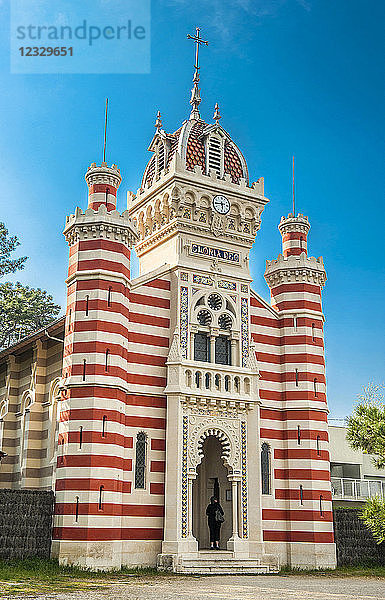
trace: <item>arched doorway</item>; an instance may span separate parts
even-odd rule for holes
[[[225,549],[228,541],[232,534],[232,513],[231,484],[228,479],[228,471],[221,458],[223,451],[221,443],[217,437],[211,435],[206,438],[202,447],[203,453],[203,458],[197,469],[197,476],[193,484],[193,534],[198,542],[199,549],[209,548],[209,533],[207,524],[206,509],[212,495],[217,496],[221,504],[225,514],[225,521],[222,525],[221,530],[221,537],[220,544],[222,549]]]

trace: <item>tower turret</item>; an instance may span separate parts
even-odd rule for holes
[[[108,212],[116,209],[117,191],[121,182],[121,178],[120,171],[115,163],[109,168],[106,162],[102,162],[102,164],[98,166],[96,163],[92,163],[88,169],[85,176],[89,191],[88,202],[88,208],[96,210],[103,204],[106,208]]]
[[[286,217],[282,217],[279,225],[279,229],[282,236],[282,248],[284,257],[293,256],[300,256],[303,252],[306,257],[307,255],[307,237],[310,227],[307,216],[305,216],[300,213],[295,217],[292,212]]]

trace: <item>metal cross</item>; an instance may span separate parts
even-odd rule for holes
[[[200,36],[200,28],[196,26],[196,34],[194,35],[187,34],[187,38],[193,40],[196,44],[195,66],[195,68],[198,72],[199,68],[199,46],[202,44],[208,45],[208,41],[203,40]]]

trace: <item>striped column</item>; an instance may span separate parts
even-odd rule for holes
[[[291,213],[286,217],[282,217],[279,227],[282,237],[282,243],[283,255],[284,257],[293,256],[298,256],[303,253],[307,257],[307,235],[310,229],[310,225],[308,221],[308,218],[300,213],[296,217]]]
[[[122,513],[123,495],[130,487],[127,474],[132,471],[132,459],[127,457],[127,448],[132,448],[132,436],[128,435],[125,418],[129,367],[128,347],[129,333],[130,249],[136,239],[136,233],[127,213],[109,212],[116,207],[114,194],[109,194],[107,205],[101,199],[102,192],[95,186],[120,185],[120,174],[116,166],[108,167],[103,163],[100,168],[93,164],[87,171],[86,178],[90,192],[90,206],[84,213],[79,209],[67,219],[64,234],[69,245],[69,257],[67,307],[64,345],[63,374],[64,391],[61,407],[56,487],[56,510],[53,553],[64,563],[73,562],[86,567],[99,568],[120,567],[122,554]]]

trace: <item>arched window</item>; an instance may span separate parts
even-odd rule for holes
[[[110,192],[110,191],[109,187],[106,187],[105,198],[105,204],[107,208],[108,205],[108,195]]]
[[[312,323],[312,341],[314,342],[316,341],[315,330],[315,325],[316,324]]]
[[[109,368],[109,349],[107,349],[105,353],[105,371],[108,372]]]
[[[194,360],[197,361],[210,362],[210,345],[209,336],[204,333],[196,333],[194,337]]]
[[[48,463],[53,465],[53,469],[55,472],[56,465],[56,461],[59,433],[60,411],[60,398],[59,377],[51,383],[49,398],[50,405],[49,406],[49,430],[47,440],[47,453]]]
[[[145,489],[146,458],[147,442],[147,435],[143,432],[138,432],[136,439],[135,468],[135,489]]]
[[[82,378],[84,382],[86,378],[86,359],[83,359],[83,371]]]
[[[79,514],[79,498],[80,497],[76,496],[75,505],[75,522],[78,522]]]
[[[85,302],[85,315],[88,316],[89,312],[89,295],[86,295]]]
[[[304,486],[300,485],[299,488],[300,504],[303,505],[303,487]]]
[[[267,443],[263,443],[261,453],[261,476],[262,490],[262,494],[271,494],[271,471],[270,462],[271,458],[270,447]]]
[[[218,336],[215,340],[215,363],[227,365],[231,365],[231,346],[229,338],[225,336]]]
[[[107,306],[110,307],[111,305],[111,299],[112,289],[110,286],[108,289],[107,304]]]
[[[201,373],[198,371],[196,371],[195,376],[195,384],[197,388],[200,388],[201,386]]]
[[[219,374],[216,374],[214,380],[215,384],[215,388],[218,392],[219,391],[221,390],[221,378]]]
[[[225,391],[228,392],[230,391],[230,377],[231,376],[227,375],[225,377],[225,381],[224,388],[225,386]]]
[[[320,446],[320,437],[321,436],[317,435],[316,442],[317,455],[319,456],[321,455]]]
[[[192,375],[190,370],[187,370],[185,373],[185,379],[186,385],[187,387],[191,387],[192,379]]]
[[[299,384],[299,374],[298,369],[295,369],[295,384],[297,388]]]
[[[79,428],[79,450],[82,449],[83,437],[83,428],[81,425]]]
[[[314,378],[313,382],[314,390],[314,396],[317,397],[317,378]]]
[[[239,393],[240,391],[240,380],[238,376],[237,375],[234,379],[234,387],[236,392]]]
[[[22,399],[21,406],[22,420],[21,424],[20,441],[20,449],[19,462],[22,480],[21,484],[23,487],[23,480],[25,476],[25,472],[27,465],[28,444],[29,440],[30,422],[30,412],[33,401],[32,397],[28,394],[31,392],[26,392]]]
[[[320,515],[321,517],[324,516],[323,507],[323,495],[320,495],[319,501],[320,509]]]
[[[244,383],[244,388],[245,394],[249,395],[251,390],[250,387],[250,380],[249,378],[245,378]]]
[[[206,389],[210,389],[211,387],[211,375],[210,373],[206,373],[205,376],[205,387]]]
[[[297,427],[297,441],[299,445],[301,442],[301,430],[299,424]]]

